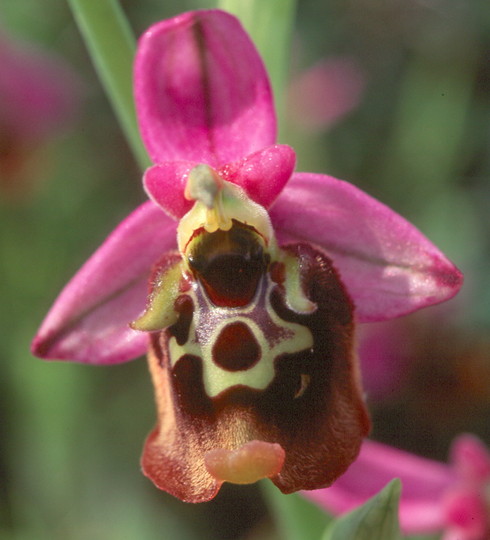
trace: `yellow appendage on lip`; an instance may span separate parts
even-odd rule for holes
[[[205,464],[209,473],[218,480],[238,484],[251,484],[263,478],[267,478],[279,474],[284,463],[285,455],[285,451],[279,444],[253,440],[234,450],[220,449],[210,450],[205,456]]]

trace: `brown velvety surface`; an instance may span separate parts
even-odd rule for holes
[[[270,479],[285,493],[328,486],[342,473],[356,457],[363,438],[369,432],[370,424],[359,385],[358,369],[354,351],[353,306],[326,255],[306,244],[295,244],[285,248],[300,259],[302,284],[306,295],[319,307],[311,314],[299,314],[286,307],[282,285],[275,286],[271,293],[271,305],[280,319],[308,326],[315,341],[312,348],[295,354],[284,354],[275,359],[275,378],[264,391],[238,386],[230,388],[213,398],[207,397],[202,380],[202,361],[198,356],[185,355],[170,369],[166,342],[172,334],[172,327],[159,334],[154,334],[149,359],[158,405],[158,424],[147,440],[142,459],[143,470],[159,487],[186,501],[199,502],[208,500],[216,494],[221,484],[208,473],[204,463],[204,456],[208,451],[218,448],[235,449],[254,439],[280,444],[287,454],[281,473]]]

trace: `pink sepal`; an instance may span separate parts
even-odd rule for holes
[[[147,335],[130,329],[128,324],[140,315],[146,304],[148,281],[151,266],[164,252],[175,248],[175,222],[169,218],[152,202],[145,202],[120,224],[71,280],[61,293],[46,317],[33,341],[32,353],[43,358],[72,360],[92,364],[113,364],[127,361],[144,353],[147,348]]]
[[[2,136],[19,136],[26,140],[40,138],[59,129],[72,119],[78,108],[82,87],[74,71],[52,52],[42,51],[38,45],[31,45],[17,40],[6,34],[3,27],[0,31],[0,64],[1,68],[0,85],[0,93]]]
[[[276,122],[270,85],[263,63],[250,39],[235,16],[217,10],[205,10],[185,13],[153,25],[140,40],[135,62],[134,84],[137,111],[141,133],[153,162],[188,160],[198,163],[206,163],[216,168],[274,143],[276,135]]]
[[[287,109],[286,113],[297,126],[311,132],[319,132],[330,128],[359,104],[366,85],[365,76],[359,64],[354,58],[337,56],[325,58],[316,64],[295,76],[292,81],[287,93]]]
[[[453,443],[451,450],[451,461],[458,480],[445,495],[443,503],[448,528],[442,540],[481,540],[490,536],[490,521],[488,517],[488,487],[490,479],[490,453],[484,443],[474,435],[468,434],[461,434]]]
[[[271,209],[270,214],[280,241],[302,241],[311,242],[324,250],[332,259],[355,304],[358,320],[365,322],[389,319],[414,311],[422,307],[441,302],[454,296],[462,285],[462,274],[421,232],[399,215],[380,202],[348,183],[324,175],[304,173],[295,173]]]
[[[487,481],[490,481],[490,453],[485,445],[480,439],[473,435],[469,434],[462,434],[454,442],[451,449],[451,459],[459,476],[467,484],[482,484]]]
[[[468,488],[460,486],[454,488],[447,493],[443,500],[444,504],[445,516],[448,528],[445,538],[452,538],[462,540],[483,540],[488,538],[489,528],[487,524],[487,516],[488,512],[486,503],[483,494]]]

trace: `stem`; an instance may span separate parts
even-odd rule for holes
[[[135,40],[127,20],[117,0],[68,0],[71,9],[80,31],[85,41],[93,62],[114,110],[136,159],[142,168],[146,168],[150,163],[148,156],[139,134],[133,97],[132,78],[132,67],[135,50]]]
[[[256,45],[266,65],[271,81],[275,98],[278,118],[282,117],[284,101],[284,93],[289,73],[291,45],[296,5],[296,0],[217,0],[218,7],[235,15],[239,18]]]

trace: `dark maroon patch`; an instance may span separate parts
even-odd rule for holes
[[[285,267],[284,263],[275,261],[271,264],[269,272],[270,272],[270,276],[272,281],[278,284],[283,284],[285,279]]]
[[[204,461],[205,452],[218,448],[233,450],[252,440],[280,444],[286,453],[286,459],[280,473],[270,479],[285,493],[306,489],[316,489],[328,486],[346,470],[358,453],[363,438],[367,435],[370,425],[358,379],[358,369],[353,349],[354,341],[353,305],[329,259],[321,252],[305,243],[282,247],[299,260],[302,286],[307,297],[319,307],[313,313],[299,314],[288,308],[284,288],[278,285],[273,289],[270,299],[273,309],[284,320],[304,325],[311,331],[314,342],[312,348],[292,354],[284,354],[274,360],[275,378],[264,391],[237,385],[212,398],[206,395],[202,379],[202,359],[186,355],[170,370],[168,366],[167,334],[162,334],[161,348],[153,346],[149,356],[151,365],[161,364],[165,369],[152,369],[160,413],[158,429],[149,437],[143,458],[144,471],[158,486],[183,499],[195,502],[207,500],[216,494],[219,484],[207,471]],[[231,331],[231,336],[237,343],[240,331]]]
[[[196,276],[203,285],[209,298],[215,305],[232,307],[245,306],[251,302],[255,294],[260,279],[265,272],[269,262],[269,256],[264,251],[258,239],[257,232],[246,226],[235,222],[229,231],[218,230],[212,233],[202,233],[189,256],[189,265]]]
[[[261,356],[261,349],[253,333],[245,323],[241,322],[234,322],[225,326],[220,333],[212,349],[212,357],[214,362],[221,367],[229,371],[239,371],[249,369],[259,361]]]
[[[189,417],[197,420],[204,417],[207,419],[212,418],[213,412],[212,404],[206,394],[203,382],[202,366],[202,362],[200,358],[189,354],[184,354],[178,361],[175,366],[171,369],[172,377],[172,381],[175,393],[175,398],[180,409],[185,410]]]
[[[179,314],[177,322],[168,328],[170,335],[175,337],[177,342],[180,346],[184,345],[189,339],[189,332],[193,317],[194,305],[192,298],[187,295],[181,295],[175,300],[174,307],[175,311]]]

